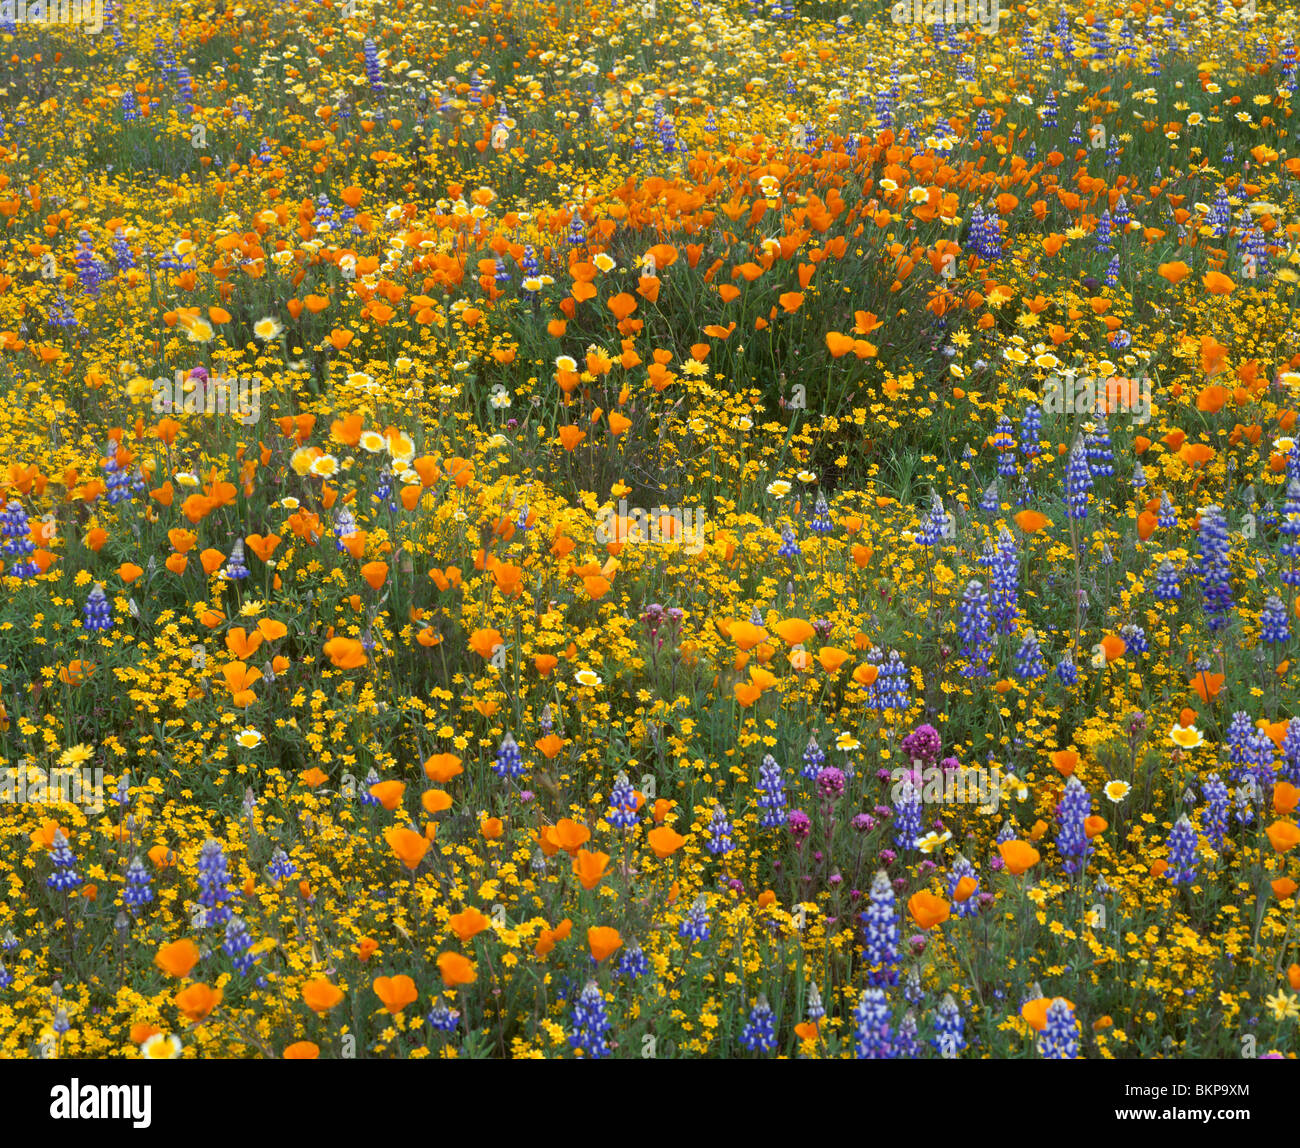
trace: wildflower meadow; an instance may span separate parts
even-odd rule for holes
[[[1269,0],[1073,0],[1069,3],[677,0],[67,0],[0,6],[0,1049],[4,1059],[1070,1059],[1156,1061],[1294,1059],[1300,1049],[1300,323],[1300,12]]]

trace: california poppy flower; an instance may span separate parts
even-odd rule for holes
[[[1157,268],[1157,273],[1172,286],[1176,286],[1191,273],[1191,269],[1185,262],[1177,261],[1178,262],[1162,263]]]
[[[1127,647],[1124,640],[1115,635],[1105,635],[1100,643],[1107,665],[1123,655]]]
[[[355,669],[367,664],[367,656],[361,641],[340,637],[333,637],[324,644],[324,652],[334,666],[341,669]]]
[[[283,1058],[287,1060],[311,1060],[318,1059],[320,1055],[320,1047],[313,1042],[304,1040],[292,1043],[283,1050]]]
[[[815,634],[814,627],[804,619],[794,618],[778,622],[775,628],[777,634],[791,647],[799,645],[805,642]]]
[[[1050,754],[1051,763],[1055,769],[1067,778],[1073,774],[1078,764],[1079,756],[1076,750],[1070,749],[1056,751]]]
[[[489,919],[476,908],[471,906],[460,913],[449,918],[448,925],[461,941],[465,942],[489,927],[490,923]]]
[[[1202,701],[1208,704],[1218,695],[1225,682],[1225,675],[1206,671],[1200,671],[1191,679],[1190,684]]]
[[[623,944],[622,939],[618,931],[612,927],[596,926],[588,928],[587,935],[589,949],[594,960],[598,963],[604,960],[619,948]]]
[[[303,1001],[311,1009],[319,1014],[323,1014],[333,1008],[343,1000],[344,994],[339,988],[324,978],[315,978],[304,983],[300,990]]]
[[[998,846],[999,853],[1008,871],[1014,876],[1020,876],[1040,860],[1040,855],[1038,851],[1026,842],[1015,840],[1000,842]]]
[[[1283,815],[1292,813],[1300,802],[1300,788],[1286,781],[1279,781],[1274,785],[1273,798],[1273,808],[1276,813]]]
[[[404,974],[393,977],[380,976],[374,980],[372,988],[390,1014],[396,1015],[419,998],[413,979]]]
[[[197,1023],[205,1019],[220,1003],[224,992],[220,989],[213,989],[200,981],[179,993],[174,999],[174,1003],[180,1012],[191,1021]]]
[[[1286,853],[1300,843],[1300,830],[1294,823],[1283,821],[1277,821],[1266,828],[1265,832],[1274,850],[1279,854]]]
[[[405,782],[390,780],[374,784],[369,787],[369,792],[381,805],[387,811],[394,811],[401,803],[405,788]]]
[[[592,852],[585,849],[579,849],[573,859],[573,870],[585,890],[591,890],[599,883],[605,874],[610,858],[608,854],[601,852]]]
[[[669,826],[660,825],[650,831],[646,837],[656,856],[662,861],[680,848],[687,840]]]
[[[591,830],[581,823],[569,818],[560,818],[553,827],[548,827],[549,833],[545,835],[554,848],[563,850],[574,857],[578,852],[591,838]]]
[[[726,632],[728,637],[743,651],[747,651],[753,648],[768,637],[767,631],[761,626],[755,625],[747,621],[733,621],[729,626]]]
[[[424,762],[424,770],[430,781],[440,784],[445,784],[463,772],[463,767],[460,758],[453,754],[447,753],[433,755]]]
[[[200,958],[199,951],[193,941],[187,938],[178,940],[162,946],[155,955],[155,964],[170,976],[181,978],[187,977]]]
[[[461,985],[473,983],[476,979],[474,964],[461,954],[449,951],[440,954],[436,962],[445,986],[449,988],[455,988]]]
[[[427,838],[411,829],[403,827],[395,827],[385,831],[385,838],[393,852],[406,867],[413,872],[418,867],[429,847],[429,842]]]
[[[908,901],[908,911],[920,929],[927,930],[947,920],[950,914],[950,906],[947,901],[927,891],[922,890],[914,894]]]
[[[431,789],[424,792],[421,796],[421,804],[425,811],[432,815],[451,808],[453,801],[450,795],[442,789]]]
[[[469,640],[469,646],[476,654],[485,659],[491,658],[498,646],[503,644],[502,636],[499,630],[492,628],[481,628],[473,631]]]

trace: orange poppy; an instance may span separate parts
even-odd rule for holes
[[[579,849],[573,859],[573,870],[585,890],[591,890],[599,883],[605,874],[610,858],[608,854],[601,852],[592,852],[585,849]]]
[[[1079,758],[1077,751],[1069,749],[1052,752],[1050,758],[1053,767],[1065,777],[1070,777],[1074,772],[1077,766]]]
[[[420,864],[430,844],[427,838],[411,829],[403,827],[385,830],[385,838],[393,852],[406,867],[413,872]]]
[[[344,997],[343,991],[324,978],[316,978],[304,983],[301,988],[302,999],[307,1006],[319,1014],[324,1014],[340,1003]]]
[[[466,942],[476,935],[489,927],[490,923],[489,919],[476,908],[470,907],[461,912],[449,918],[448,924],[452,930],[462,942]]]
[[[440,784],[444,784],[464,772],[460,757],[449,753],[443,753],[433,755],[425,761],[423,768],[430,781]]]
[[[221,1002],[224,992],[220,989],[213,989],[201,982],[190,986],[178,994],[174,999],[174,1003],[180,1012],[191,1021],[197,1023],[205,1019]]]
[[[200,954],[194,942],[188,939],[182,939],[162,946],[155,955],[155,964],[170,976],[180,978],[187,977],[199,960]]]
[[[380,976],[374,980],[372,988],[390,1014],[396,1015],[419,998],[414,982],[409,976],[403,974],[393,977]]]
[[[449,988],[455,988],[461,985],[473,983],[476,979],[476,972],[473,963],[461,954],[449,951],[440,954],[436,962],[445,986]]]
[[[998,849],[1007,870],[1014,876],[1020,876],[1040,860],[1040,854],[1034,847],[1025,842],[1017,840],[1010,840],[999,843]]]
[[[686,839],[669,826],[661,825],[649,831],[647,837],[648,841],[656,856],[661,860],[666,858],[675,852],[685,843]]]
[[[618,931],[612,927],[597,926],[588,928],[587,934],[588,944],[593,959],[598,963],[605,959],[622,946],[622,939]]]
[[[387,811],[394,811],[401,803],[405,788],[405,782],[390,780],[374,784],[369,787],[369,793],[380,802],[381,806]]]
[[[1278,821],[1267,827],[1265,831],[1274,850],[1279,854],[1286,853],[1300,843],[1300,829],[1292,822]]]
[[[922,930],[927,930],[947,920],[950,914],[950,906],[947,901],[925,890],[916,893],[908,900],[908,910],[913,919]]]

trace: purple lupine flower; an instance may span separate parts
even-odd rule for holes
[[[865,926],[864,958],[868,966],[867,983],[877,988],[896,985],[899,977],[898,966],[899,917],[893,888],[887,873],[881,869],[876,875],[871,886],[868,908],[859,916]]]
[[[1036,633],[1032,629],[1027,631],[1016,655],[1015,672],[1022,680],[1031,681],[1043,676],[1047,672]]]
[[[625,830],[630,828],[636,824],[637,816],[636,794],[626,773],[621,771],[617,776],[610,795],[610,812],[607,818],[612,826]]]
[[[705,846],[712,855],[725,855],[735,847],[731,837],[731,825],[727,819],[725,809],[720,805],[715,805],[710,822],[708,826],[709,839]]]
[[[1281,745],[1282,765],[1280,771],[1281,778],[1294,785],[1300,784],[1300,718],[1294,717],[1290,719]]]
[[[372,92],[378,93],[382,91],[384,86],[381,81],[381,63],[376,46],[371,38],[366,38],[363,43],[366,76]]]
[[[1113,457],[1107,422],[1104,414],[1098,413],[1091,429],[1087,432],[1085,440],[1085,451],[1090,472],[1094,478],[1114,476]]]
[[[922,546],[929,547],[935,546],[943,536],[947,525],[947,514],[940,496],[936,493],[932,498],[931,511],[914,537],[917,544]]]
[[[1202,582],[1202,602],[1209,630],[1214,633],[1227,624],[1233,601],[1229,557],[1229,540],[1226,522],[1219,507],[1214,505],[1207,508],[1201,519],[1197,572]]]
[[[921,1046],[918,1037],[918,1028],[915,1013],[909,1009],[900,1023],[895,1039],[896,1059],[919,1059],[921,1052]]]
[[[708,939],[710,932],[710,920],[707,901],[704,895],[700,894],[692,904],[686,915],[680,923],[678,932],[681,938],[692,941],[699,941]]]
[[[1300,570],[1297,566],[1297,560],[1300,556],[1300,480],[1291,477],[1288,483],[1278,531],[1286,539],[1279,544],[1279,555],[1287,560],[1287,566],[1279,572],[1279,578],[1285,585],[1300,586]],[[1292,447],[1288,455],[1288,465],[1300,458],[1300,442]]]
[[[1169,874],[1171,882],[1176,885],[1189,885],[1195,880],[1195,873],[1197,834],[1186,814],[1182,814],[1170,834],[1168,845],[1169,851]]]
[[[569,1037],[571,1045],[583,1052],[584,1058],[599,1059],[606,1057],[611,1053],[605,1036],[610,1025],[603,994],[594,980],[589,980],[575,1003],[573,1011],[574,1032]]]
[[[203,927],[212,927],[224,925],[231,915],[230,910],[223,904],[233,896],[227,888],[230,879],[224,849],[218,841],[209,837],[201,848],[198,860],[199,903],[203,908]]]
[[[1085,823],[1091,811],[1092,799],[1077,777],[1071,776],[1066,785],[1063,797],[1057,808],[1056,814],[1060,829],[1057,840],[1058,850],[1064,860],[1062,868],[1065,873],[1074,874],[1086,865],[1086,859],[1093,850],[1086,833]]]
[[[1228,826],[1229,792],[1217,773],[1212,773],[1202,787],[1202,792],[1207,804],[1201,811],[1201,828],[1211,846],[1216,852],[1221,853],[1225,836]]]
[[[989,544],[978,562],[988,568],[992,620],[996,631],[1005,634],[1010,634],[1019,615],[1018,602],[1019,559],[1014,538],[1004,526],[1000,531],[996,544]]]
[[[500,745],[494,763],[491,768],[501,779],[507,781],[520,778],[527,772],[516,740],[511,732],[507,732]]]
[[[1027,458],[1034,458],[1042,452],[1039,443],[1042,425],[1042,411],[1037,405],[1030,405],[1026,410],[1021,421],[1020,432],[1020,451]]]
[[[826,760],[826,754],[821,748],[815,736],[810,735],[808,742],[802,756],[803,765],[800,774],[807,780],[815,780]]]
[[[1157,525],[1162,529],[1168,530],[1177,527],[1178,523],[1177,513],[1169,497],[1168,492],[1164,491],[1161,495],[1157,516]]]
[[[38,573],[39,568],[29,557],[36,549],[34,541],[30,538],[30,525],[25,508],[18,501],[9,501],[0,514],[0,531],[5,539],[3,551],[7,558],[17,559],[5,572],[9,576],[20,579],[31,577]]]
[[[902,850],[915,849],[922,832],[922,804],[920,794],[910,780],[904,777],[899,786],[896,805],[894,810],[896,830],[894,838],[895,843]]]
[[[935,1036],[931,1043],[945,1059],[956,1059],[968,1045],[964,1035],[964,1019],[953,996],[949,993],[945,995],[937,1011],[935,1023]]]
[[[740,1036],[741,1044],[751,1051],[772,1052],[776,1046],[775,1020],[773,1012],[764,994],[760,993]]]
[[[759,808],[763,810],[760,820],[761,828],[777,828],[785,821],[786,797],[781,767],[771,755],[765,755],[760,767],[757,787],[760,792],[758,802]]]
[[[1289,641],[1290,634],[1286,607],[1278,596],[1270,595],[1265,602],[1261,615],[1261,640],[1266,643],[1274,644]]]
[[[958,635],[963,643],[963,651],[970,663],[962,672],[964,676],[984,676],[990,672],[987,664],[990,654],[988,644],[990,639],[988,610],[990,597],[980,582],[972,579],[968,582],[959,606]]]
[[[1083,437],[1077,437],[1071,450],[1066,468],[1064,488],[1067,517],[1077,520],[1087,519],[1089,493],[1093,486],[1093,477],[1089,466]]]
[[[1171,562],[1165,559],[1156,573],[1154,592],[1157,601],[1176,601],[1181,599],[1182,595],[1178,572]]]
[[[876,709],[884,710],[892,709],[901,712],[908,708],[909,672],[898,651],[891,651],[887,660],[881,665],[877,679],[870,688],[871,703]]]
[[[891,1015],[886,995],[881,988],[872,987],[864,990],[854,1013],[856,1025],[856,1055],[858,1059],[893,1059],[896,1055],[890,1022]]]
[[[81,885],[82,879],[75,869],[77,859],[70,847],[67,838],[59,828],[55,831],[49,852],[49,856],[53,866],[53,870],[47,879],[47,886],[62,892],[66,892]]]
[[[1062,997],[1053,1000],[1047,1011],[1045,1028],[1039,1035],[1037,1044],[1040,1054],[1046,1059],[1075,1059],[1078,1055],[1080,1036],[1080,1026],[1075,1016],[1073,1007]]]

